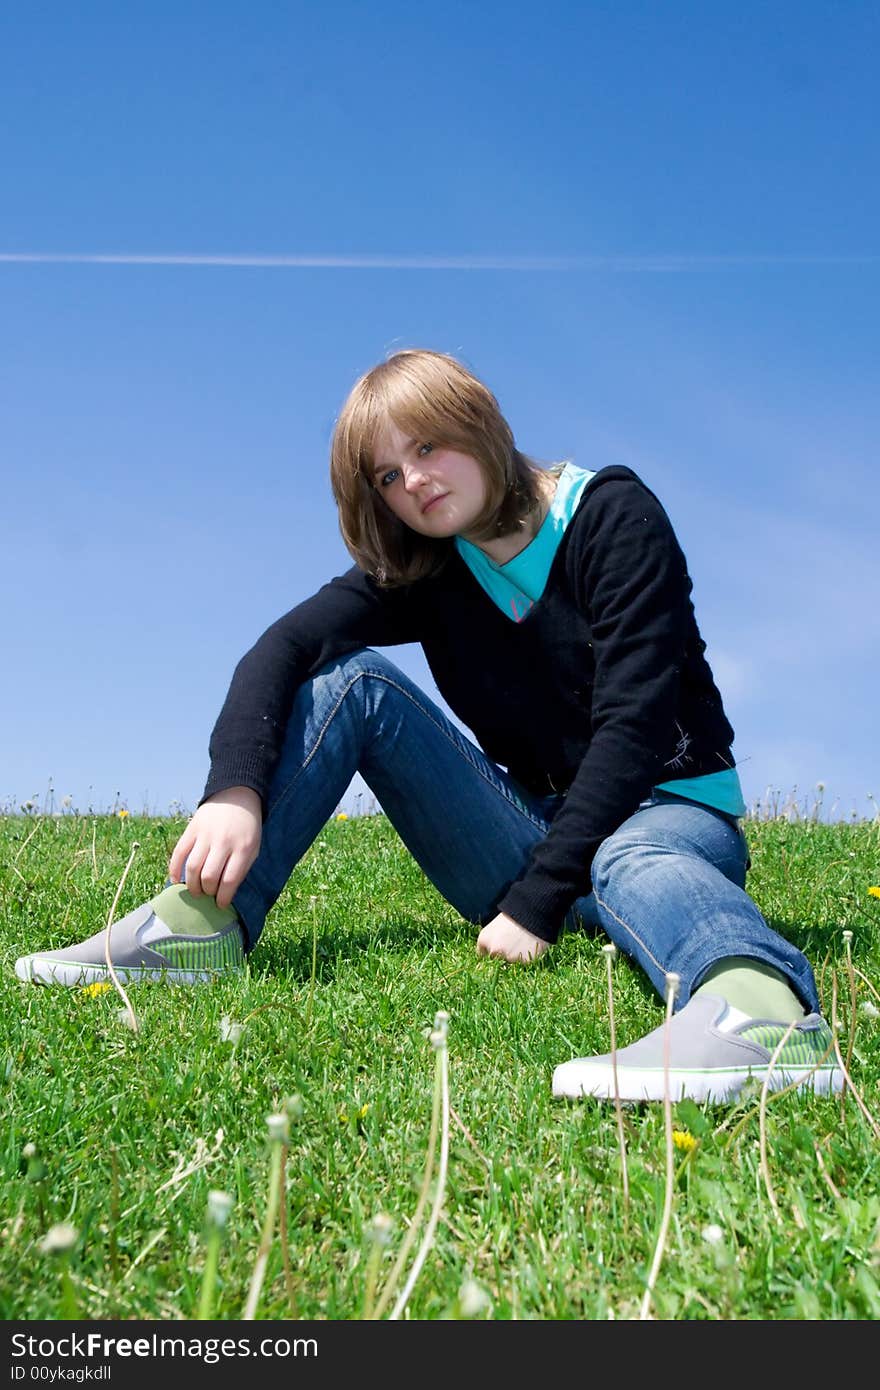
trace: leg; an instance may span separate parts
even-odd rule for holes
[[[660,994],[665,994],[665,972],[677,972],[682,982],[673,1019],[614,1054],[574,1059],[555,1068],[552,1087],[555,1096],[635,1101],[689,1098],[720,1103],[737,1096],[750,1077],[774,1090],[791,1083],[825,1094],[842,1089],[843,1077],[834,1060],[832,1031],[820,1016],[813,973],[802,954],[770,929],[744,889],[747,850],[740,827],[727,816],[658,791],[600,847],[592,872],[597,910],[602,926],[620,948],[639,962]],[[734,998],[729,975],[715,977],[693,993],[712,966],[732,960],[736,963],[760,962],[788,982],[810,1011],[806,1017],[743,1011]],[[797,1004],[781,981],[772,986],[771,994],[780,989],[796,1010]]]
[[[323,668],[296,693],[281,757],[270,787],[260,853],[234,898],[234,911],[217,909],[212,899],[193,899],[175,885],[112,926],[113,959],[125,979],[160,979],[191,984],[241,963],[243,931],[248,948],[255,946],[268,913],[294,869],[333,812],[356,770],[360,771],[425,873],[462,915],[476,923],[491,919],[509,885],[521,875],[533,845],[544,836],[562,798],[532,798],[479,750],[395,665],[368,648]],[[47,983],[77,984],[106,978],[104,930],[77,947],[20,958],[15,967],[19,978]],[[569,923],[596,922],[592,894],[588,893],[570,910]]]
[[[658,792],[601,845],[592,868],[596,907],[602,927],[623,952],[636,960],[663,998],[666,972],[676,972],[682,980],[676,1008],[683,1008],[707,971],[719,961],[731,957],[747,957],[760,961],[785,975],[808,1010],[819,1010],[814,974],[804,955],[770,928],[744,888],[747,850],[742,830],[728,818],[705,807]]]
[[[325,667],[300,689],[293,706],[282,755],[271,785],[260,853],[233,901],[253,947],[268,913],[298,863],[338,803],[356,770],[360,772],[417,862],[444,897],[466,918],[478,924],[491,918],[510,884],[521,875],[532,846],[545,835],[559,798],[531,798],[456,727],[418,687],[384,656],[367,648]],[[591,896],[585,895],[570,913],[570,922],[595,919]]]

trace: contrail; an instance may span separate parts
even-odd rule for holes
[[[552,272],[579,271],[602,271],[646,273],[676,273],[745,268],[803,266],[845,266],[872,265],[880,262],[880,255],[764,255],[631,255],[513,256],[356,254],[346,255],[308,254],[264,254],[27,252],[0,252],[0,264],[39,264],[251,268],[321,268],[399,270]]]

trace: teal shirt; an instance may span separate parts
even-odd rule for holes
[[[460,537],[455,538],[456,548],[474,576],[492,600],[511,621],[521,622],[543,592],[556,551],[584,493],[595,473],[568,463],[550,470],[558,479],[555,494],[545,520],[534,538],[520,553],[504,564],[495,563],[483,550]],[[732,769],[688,779],[682,778],[658,784],[655,790],[667,791],[736,816],[742,816],[746,810],[737,771]]]

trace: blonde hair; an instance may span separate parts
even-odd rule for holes
[[[376,442],[388,420],[415,439],[467,453],[480,464],[487,486],[487,501],[468,534],[475,540],[490,540],[515,532],[539,505],[541,467],[516,448],[511,430],[490,390],[454,357],[425,349],[400,350],[362,376],[352,388],[338,416],[332,439],[330,473],[343,541],[356,564],[386,587],[403,585],[439,572],[451,552],[453,538],[433,539],[411,530],[392,512],[373,483]]]

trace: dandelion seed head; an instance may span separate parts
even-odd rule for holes
[[[46,1254],[60,1254],[70,1251],[74,1246],[78,1238],[78,1231],[71,1224],[64,1222],[52,1226],[40,1242],[40,1250]]]
[[[230,1195],[220,1190],[213,1189],[208,1192],[207,1203],[207,1215],[209,1223],[219,1229],[225,1227],[234,1202]]]
[[[602,948],[603,953],[612,961],[616,959],[619,953],[616,944],[612,942],[607,942]]]
[[[853,941],[853,934],[852,930],[847,929],[842,932],[843,942],[848,945]]]
[[[369,1224],[366,1232],[368,1240],[373,1244],[380,1247],[385,1247],[389,1244],[393,1227],[393,1218],[385,1212],[378,1212]]]
[[[275,1113],[267,1116],[266,1122],[268,1127],[270,1140],[274,1142],[286,1143],[289,1136],[289,1125],[288,1116],[283,1113]]]
[[[304,1111],[304,1104],[302,1096],[298,1093],[294,1093],[286,1098],[284,1102],[284,1110],[290,1120],[297,1121],[302,1118]]]
[[[220,1018],[219,1027],[220,1037],[222,1042],[228,1042],[235,1046],[238,1044],[243,1032],[243,1025],[232,1019],[227,1015],[225,1015]]]
[[[723,1229],[718,1225],[714,1223],[710,1223],[703,1227],[701,1234],[704,1242],[711,1245],[717,1245],[723,1240],[724,1234]]]
[[[873,1019],[880,1017],[880,1010],[871,1000],[863,1000],[859,1006],[859,1012],[864,1016]]]
[[[491,1308],[492,1302],[488,1292],[473,1279],[466,1279],[461,1285],[458,1295],[458,1307],[463,1318],[476,1318]]]
[[[29,1160],[35,1157],[37,1153],[36,1145],[32,1142],[28,1141],[22,1148],[22,1155],[24,1158]]]

